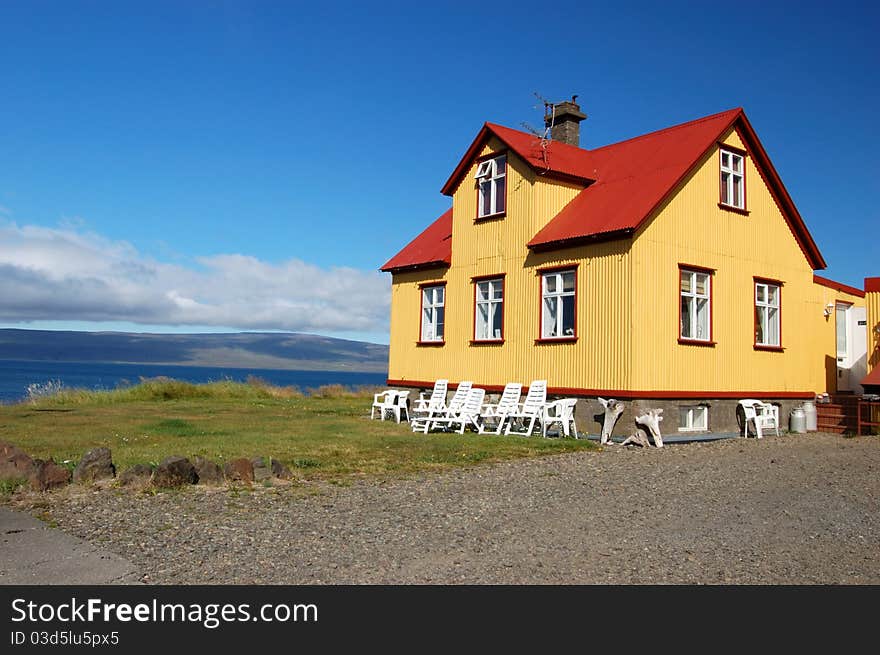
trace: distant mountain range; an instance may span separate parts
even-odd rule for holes
[[[0,359],[36,361],[131,363],[216,367],[374,372],[388,372],[388,346],[299,333],[149,334],[107,332],[50,331],[18,329],[0,329]]]

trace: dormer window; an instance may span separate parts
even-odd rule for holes
[[[475,177],[478,185],[478,204],[477,217],[481,218],[499,215],[504,213],[506,209],[506,154],[482,161],[478,164]]]
[[[722,148],[720,152],[720,177],[721,205],[738,209],[745,210],[744,154],[731,151]]]

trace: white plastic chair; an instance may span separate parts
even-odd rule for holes
[[[778,407],[769,403],[765,403],[759,400],[753,399],[747,399],[739,401],[739,405],[743,408],[745,421],[744,422],[744,429],[745,437],[748,437],[749,431],[749,422],[751,422],[758,440],[763,437],[763,430],[773,428],[777,436],[779,435],[778,428],[779,423],[778,414]]]
[[[376,410],[378,410],[380,415],[381,420],[385,421],[385,413],[388,411],[393,411],[395,400],[399,392],[395,390],[386,390],[376,394],[374,394],[374,400],[371,409],[371,419],[374,419]]]
[[[458,411],[464,403],[468,394],[472,387],[472,381],[462,381],[458,385],[454,394],[448,405],[439,403],[423,412],[415,419],[411,423],[413,431],[421,430],[426,433],[431,429],[431,424],[435,418],[453,415]]]
[[[522,385],[519,383],[507,383],[497,404],[485,404],[481,413],[481,420],[479,431],[482,434],[491,431],[495,434],[500,434],[508,415],[514,412],[518,409]]]
[[[547,380],[537,380],[531,382],[524,402],[515,411],[508,414],[505,435],[513,434],[523,436],[530,436],[533,432],[536,425],[546,404],[547,386]],[[521,424],[523,431],[513,429],[516,424]]]
[[[409,397],[410,391],[401,391],[397,393],[392,409],[397,423],[401,422],[403,414],[406,414],[406,420],[410,421],[409,408]]]
[[[480,414],[485,396],[485,390],[480,388],[471,388],[468,392],[464,402],[460,408],[455,412],[450,412],[445,416],[437,418],[431,421],[431,425],[435,427],[444,426],[451,429],[453,425],[459,424],[461,428],[456,431],[462,435],[468,424],[472,425],[475,431],[479,431],[480,421]]]
[[[435,381],[432,391],[428,397],[422,392],[416,402],[416,406],[413,409],[414,412],[425,412],[445,407],[448,384],[448,379],[439,379]]]
[[[546,404],[542,410],[540,420],[542,428],[542,436],[546,437],[548,427],[556,423],[560,424],[561,431],[566,437],[573,436],[576,440],[578,436],[574,413],[575,407],[577,403],[577,399],[571,398],[565,398]]]

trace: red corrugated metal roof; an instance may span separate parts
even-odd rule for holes
[[[860,381],[861,386],[880,386],[880,366],[877,366],[864,378]]]
[[[599,237],[606,234],[635,230],[673,189],[699,159],[735,121],[741,110],[735,109],[594,150],[584,152],[584,157],[590,159],[596,172],[596,181],[579,194],[528,243],[529,247],[542,248],[558,242]]]
[[[767,154],[741,108],[737,108],[584,153],[595,172],[596,182],[584,189],[527,244],[531,249],[546,249],[584,240],[618,237],[635,232],[675,190],[678,185],[693,169],[705,153],[716,144],[726,131],[735,126],[801,249],[814,270],[824,269],[827,265]]]
[[[384,265],[379,269],[387,272],[434,266],[449,266],[451,262],[452,222],[452,208],[450,208]]]
[[[880,292],[880,277],[869,277],[864,279],[865,292]]]
[[[451,195],[489,137],[494,135],[539,173],[579,182],[586,187],[528,242],[528,247],[538,250],[560,247],[583,240],[617,238],[632,234],[676,188],[727,130],[735,126],[813,270],[825,269],[826,264],[775,169],[741,108],[737,108],[590,151],[551,140],[544,148],[537,136],[489,123],[484,125],[442,189],[443,194]],[[387,271],[416,266],[447,264],[451,261],[451,209],[382,268]],[[437,225],[445,218],[448,222],[448,230]]]

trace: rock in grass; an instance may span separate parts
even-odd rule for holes
[[[272,476],[272,471],[269,462],[263,457],[255,457],[250,460],[253,466],[254,481],[261,482],[270,479]]]
[[[271,464],[272,474],[277,478],[284,480],[288,480],[293,477],[291,471],[279,461],[275,459],[271,459]]]
[[[149,483],[153,472],[151,466],[144,464],[137,464],[124,471],[119,478],[120,485],[125,486],[137,484],[141,484],[145,485]]]
[[[90,450],[85,453],[77,465],[73,473],[73,481],[80,484],[92,482],[101,479],[106,479],[115,477],[115,467],[112,461],[111,452],[110,448],[103,447]]]
[[[35,469],[29,478],[30,487],[37,491],[45,491],[60,487],[65,486],[71,481],[71,474],[70,470],[55,463],[52,459],[46,460],[36,459],[34,461]]]
[[[252,462],[246,458],[239,458],[227,462],[224,468],[225,478],[231,482],[239,482],[247,484],[251,484],[254,479],[254,468]]]
[[[36,472],[36,466],[34,460],[22,450],[8,443],[0,442],[0,479],[26,479]]]
[[[153,474],[153,478],[152,482],[155,487],[160,487],[164,488],[184,486],[190,484],[195,484],[198,479],[195,468],[192,463],[187,458],[179,456],[172,456],[163,460],[159,465]]]
[[[198,477],[198,484],[213,485],[218,485],[224,483],[224,475],[223,471],[219,465],[201,456],[196,456],[193,463]]]

